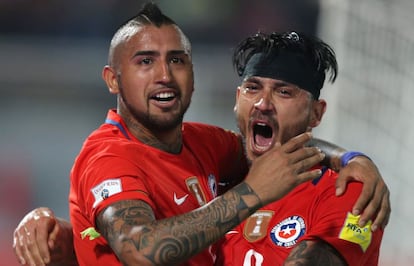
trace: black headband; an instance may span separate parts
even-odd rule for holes
[[[282,50],[277,55],[275,52],[265,53],[257,53],[252,56],[247,63],[242,76],[243,80],[247,77],[256,76],[282,80],[294,84],[300,88],[309,92],[313,95],[315,99],[319,98],[321,86],[314,74],[315,70],[310,66],[307,59],[303,55]]]

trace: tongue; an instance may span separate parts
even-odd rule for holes
[[[271,140],[271,138],[267,138],[262,135],[258,134],[256,134],[255,137],[255,141],[256,145],[264,147],[266,147],[270,145],[271,145],[272,138]]]

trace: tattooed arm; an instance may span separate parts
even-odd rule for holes
[[[323,265],[330,266],[328,265],[336,266],[347,265],[347,264],[340,254],[331,246],[327,243],[321,240],[317,240],[313,241],[306,240],[299,243],[290,253],[284,264],[285,266],[302,265]]]
[[[143,201],[133,200],[116,202],[107,208],[98,215],[97,226],[121,261],[127,265],[169,265],[181,262],[196,254],[216,241],[229,230],[246,218],[261,205],[259,199],[246,183],[242,183],[226,194],[204,207],[183,215],[157,221],[150,206]],[[247,206],[246,202],[251,202],[251,208]]]
[[[216,241],[259,208],[286,195],[289,191],[299,184],[317,177],[321,174],[320,170],[306,170],[320,161],[324,158],[315,148],[303,148],[304,140],[309,139],[310,135],[304,134],[280,146],[275,147],[253,161],[249,173],[243,182],[204,206],[185,214],[156,221],[153,211],[147,203],[137,200],[122,201],[114,203],[98,214],[96,225],[122,263],[126,265],[169,265],[181,262],[198,253]]]
[[[364,185],[360,196],[354,205],[352,212],[355,216],[361,214],[359,224],[361,227],[365,226],[366,222],[376,215],[371,228],[374,232],[378,227],[384,228],[388,222],[391,213],[390,194],[389,190],[375,164],[370,159],[365,156],[357,156],[349,161],[345,166],[341,166],[341,158],[347,151],[340,147],[324,140],[314,138],[307,144],[320,148],[326,156],[321,163],[339,172],[339,176],[336,183],[337,192],[337,196],[343,195],[345,191],[348,182],[355,180],[363,183]]]

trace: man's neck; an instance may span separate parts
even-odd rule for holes
[[[166,131],[152,131],[140,123],[129,114],[120,113],[121,116],[126,124],[127,127],[131,134],[135,136],[138,140],[147,145],[166,152],[174,154],[178,154],[181,150],[182,146],[182,130],[181,132],[182,124],[173,129]]]

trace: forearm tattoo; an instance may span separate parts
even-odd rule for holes
[[[116,202],[98,215],[97,224],[99,230],[122,262],[129,263],[130,259],[145,258],[154,264],[161,265],[170,265],[181,262],[200,252],[219,239],[229,230],[238,224],[261,206],[259,198],[249,186],[243,182],[220,197],[206,205],[191,212],[182,215],[156,221],[153,212],[149,205],[142,201],[135,200]]]

